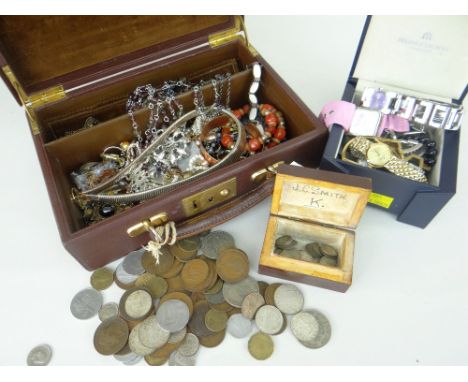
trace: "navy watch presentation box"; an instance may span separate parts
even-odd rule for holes
[[[367,18],[343,96],[343,100],[353,102],[365,87],[381,88],[420,98],[461,105],[468,91],[468,16],[375,16]],[[365,167],[339,159],[345,133],[341,126],[333,124],[320,166],[323,169],[372,178],[373,192],[369,199],[369,203],[396,215],[398,221],[422,228],[426,227],[456,192],[460,130],[453,131],[438,129],[433,137],[436,141],[439,152],[436,164],[429,175],[427,184],[406,179],[382,170]]]

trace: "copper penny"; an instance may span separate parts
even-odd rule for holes
[[[219,311],[212,308],[206,313],[205,318],[205,324],[207,328],[211,331],[216,333],[225,330],[227,325],[228,317],[227,313],[225,312]]]
[[[199,291],[203,290],[203,286],[206,281],[210,275],[210,267],[206,262],[201,259],[194,259],[187,262],[182,270],[181,275],[182,281],[185,288],[190,291]]]
[[[192,292],[190,295],[190,297],[195,305],[198,301],[206,301],[206,296],[201,292]]]
[[[220,255],[216,261],[216,270],[220,278],[229,283],[235,283],[240,281],[244,279],[248,276],[249,270],[249,261],[247,255],[242,250],[235,248],[229,248],[221,251]]]
[[[143,267],[146,271],[155,275],[160,276],[170,270],[172,266],[174,261],[174,257],[169,250],[168,246],[165,246],[160,249],[161,253],[159,257],[159,263],[156,263],[156,260],[153,255],[149,252],[145,252],[142,256],[141,260]]]
[[[121,318],[115,317],[104,321],[98,327],[94,335],[94,346],[98,353],[105,355],[111,355],[116,353],[123,349],[123,348],[127,342],[129,334],[129,330],[126,322]]]
[[[185,303],[189,309],[189,313],[190,317],[191,317],[193,313],[194,305],[192,299],[186,294],[182,292],[170,292],[162,297],[160,301],[160,305],[161,304],[171,299],[176,299],[181,301]]]
[[[205,322],[205,318],[206,314],[210,309],[208,302],[204,301],[198,301],[194,306],[194,311],[191,319],[188,324],[190,331],[198,337],[211,335],[213,332],[209,330],[206,326]]]
[[[162,277],[166,279],[169,278],[179,275],[185,264],[176,258],[174,258],[174,261],[170,269],[166,272],[160,275]]]
[[[221,302],[223,303],[215,304],[210,304],[210,307],[215,310],[223,312],[229,312],[235,308],[227,302]]]
[[[222,343],[225,337],[226,331],[226,329],[225,329],[221,331],[207,336],[203,336],[199,337],[200,345],[201,345],[208,348],[212,348],[217,346]]]
[[[213,295],[219,293],[222,289],[224,282],[221,278],[217,278],[216,282],[215,283],[211,288],[207,289],[204,293],[206,295]]]
[[[166,280],[160,276],[156,276],[150,273],[144,273],[136,280],[135,285],[138,287],[142,287],[148,290],[151,294],[154,299],[162,297],[166,293],[168,288],[168,284]]]
[[[192,237],[178,241],[171,247],[171,251],[173,255],[182,261],[187,261],[192,259],[196,256],[201,245],[201,241],[199,237],[195,236],[196,237]]]
[[[277,288],[283,284],[279,283],[273,283],[266,288],[264,297],[267,305],[275,305],[274,302],[274,295]]]
[[[173,351],[175,351],[182,344],[183,340],[177,343],[167,343],[153,352],[153,353],[149,354],[150,359],[165,358],[167,359]]]
[[[181,291],[183,291],[185,288],[182,280],[181,275],[179,275],[174,277],[166,279],[166,280],[168,284],[168,292]]]
[[[168,361],[168,357],[161,357],[153,356],[153,354],[151,354],[144,357],[144,358],[147,364],[151,366],[161,366],[163,365]]]

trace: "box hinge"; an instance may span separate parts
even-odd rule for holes
[[[35,113],[35,109],[40,106],[59,100],[66,97],[66,93],[62,85],[52,87],[39,92],[34,93],[30,95],[27,95],[9,66],[7,65],[1,68],[16,91],[25,110],[28,117],[33,135],[39,134],[39,129]]]
[[[220,46],[237,39],[241,39],[244,37],[241,32],[243,32],[241,16],[235,16],[235,23],[234,27],[224,31],[211,34],[208,38],[209,43],[211,47],[216,47]]]

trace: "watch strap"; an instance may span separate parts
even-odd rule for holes
[[[322,109],[318,117],[323,121],[327,128],[331,128],[335,124],[340,125],[345,131],[349,131],[356,108],[356,106],[352,103],[344,101],[333,101],[326,104]]]
[[[400,159],[394,156],[390,161],[383,166],[389,171],[398,176],[423,183],[427,183],[428,181],[426,176],[424,170],[417,166],[404,160]]]

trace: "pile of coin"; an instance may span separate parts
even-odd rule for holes
[[[328,266],[336,267],[338,264],[338,251],[332,246],[324,243],[312,242],[307,243],[304,245],[300,245],[298,240],[294,239],[289,235],[282,235],[276,239],[275,244],[274,253],[278,255],[309,262],[318,263]]]
[[[120,263],[114,273],[106,268],[95,271],[90,278],[93,289],[86,289],[78,293],[72,300],[71,313],[79,319],[86,319],[98,314],[101,322],[94,334],[94,347],[101,355],[112,355],[123,364],[134,365],[144,358],[149,365],[162,365],[167,362],[174,366],[184,366],[195,365],[200,346],[210,348],[219,345],[228,333],[237,339],[250,336],[255,322],[259,332],[251,336],[248,342],[248,350],[253,357],[259,360],[267,359],[273,353],[274,343],[272,336],[282,333],[287,327],[287,315],[291,315],[291,332],[305,347],[314,348],[323,346],[328,342],[331,332],[330,324],[323,314],[314,310],[303,310],[304,300],[302,293],[294,285],[277,283],[269,285],[262,281],[258,282],[249,276],[249,257],[240,249],[235,247],[235,241],[229,233],[222,231],[214,231],[179,241],[171,247],[163,247],[159,263],[144,249],[132,252]],[[113,302],[102,305],[103,300],[99,289],[107,288],[113,280],[120,287],[126,290],[118,304]]]

